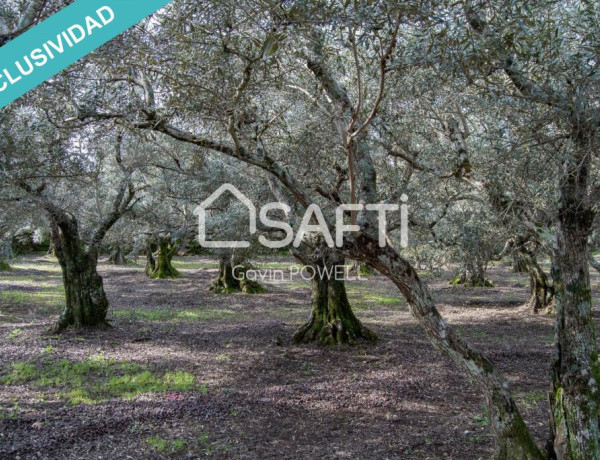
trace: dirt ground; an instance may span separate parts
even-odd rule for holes
[[[142,265],[100,266],[111,305],[110,318],[113,328],[99,331],[71,331],[56,337],[45,332],[56,318],[63,298],[59,266],[47,257],[27,257],[14,262],[12,272],[0,273],[0,459],[145,459],[149,458],[322,459],[474,459],[490,457],[493,444],[484,402],[475,385],[429,344],[393,285],[380,275],[347,282],[349,297],[358,317],[380,337],[380,343],[333,349],[290,343],[291,334],[309,316],[310,288],[303,280],[267,283],[267,295],[216,295],[206,290],[216,273],[216,262],[206,258],[180,258],[176,265],[184,276],[174,280],[150,280],[144,276]],[[547,315],[534,316],[522,306],[528,296],[528,278],[499,265],[488,272],[497,287],[484,289],[449,287],[447,277],[429,280],[441,313],[470,341],[487,354],[510,382],[526,422],[542,446],[547,433],[547,408],[548,368],[553,339],[553,319]],[[261,267],[286,269],[291,261],[270,259],[256,262]]]

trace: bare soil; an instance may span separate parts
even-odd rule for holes
[[[346,283],[358,318],[382,339],[375,345],[360,344],[337,349],[293,345],[289,339],[310,313],[310,284],[298,279],[283,283],[266,283],[267,295],[216,295],[206,290],[218,267],[216,261],[204,258],[181,258],[177,266],[184,276],[174,280],[149,280],[140,266],[116,267],[102,264],[100,268],[111,305],[111,330],[71,330],[57,337],[46,333],[60,310],[60,273],[56,264],[48,258],[27,258],[17,261],[12,272],[0,273],[0,377],[8,376],[16,363],[37,363],[44,367],[50,360],[78,362],[99,355],[117,362],[134,363],[155,372],[187,371],[203,386],[189,391],[165,391],[111,398],[100,402],[72,404],[60,389],[31,383],[0,384],[0,459],[146,459],[151,458],[318,459],[473,459],[490,457],[493,445],[484,403],[476,386],[431,346],[393,285],[380,275]],[[525,419],[541,446],[547,435],[547,409],[548,369],[553,340],[553,317],[533,314],[522,307],[528,297],[528,275],[511,273],[507,267],[496,266],[488,274],[497,287],[480,289],[448,286],[448,277],[428,280],[442,314],[470,341],[487,354],[511,383]],[[289,260],[268,260],[285,267]]]

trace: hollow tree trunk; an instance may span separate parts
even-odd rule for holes
[[[565,162],[560,187],[556,245],[553,257],[552,275],[555,282],[556,312],[556,350],[552,368],[552,391],[550,395],[552,442],[557,458],[563,460],[600,459],[600,370],[592,308],[592,299],[588,266],[589,261],[588,236],[593,218],[593,213],[587,193],[587,186],[590,163],[590,154],[577,152]]]
[[[176,278],[181,274],[172,266],[172,259],[177,251],[177,247],[172,245],[168,238],[159,238],[158,250],[156,258],[156,265],[154,270],[150,276],[152,278],[157,279]]]
[[[551,309],[553,304],[553,300],[554,294],[553,287],[550,283],[546,274],[540,266],[534,253],[526,250],[522,250],[518,252],[517,257],[519,261],[526,269],[530,276],[530,297],[526,305],[533,313],[537,313],[541,311]]]
[[[380,248],[376,239],[364,234],[346,240],[345,249],[351,257],[364,260],[371,264],[374,268],[394,282],[408,302],[411,313],[423,328],[431,342],[457,365],[466,371],[480,387],[486,399],[492,428],[495,436],[495,451],[494,458],[498,460],[541,460],[543,456],[533,440],[512,397],[508,384],[485,356],[471,347],[460,338],[455,331],[440,315],[426,286],[422,284],[414,268],[391,247]]]
[[[104,290],[102,278],[97,272],[97,265],[98,255],[96,251],[86,250],[85,245],[79,237],[76,221],[71,220],[68,225],[61,225],[60,230],[56,229],[53,233],[53,237],[56,254],[61,267],[66,300],[65,308],[60,317],[55,330],[58,332],[70,326],[80,327],[87,326],[107,326],[106,317],[109,304]]]
[[[316,342],[323,345],[330,345],[353,344],[362,339],[372,342],[377,342],[377,335],[365,327],[355,316],[348,300],[343,275],[336,274],[336,267],[344,267],[344,259],[337,251],[333,251],[321,257],[312,265],[315,275],[312,280],[312,311],[309,321],[298,329],[293,337],[293,341],[297,343]]]

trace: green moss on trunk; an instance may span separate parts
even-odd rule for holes
[[[65,307],[55,328],[56,333],[70,326],[81,327],[89,327],[108,326],[106,319],[109,304],[103,286],[102,278],[97,272],[97,264],[98,256],[95,251],[86,250],[85,245],[79,238],[76,222],[72,221],[69,226],[65,225],[61,228],[60,235],[54,234],[54,241],[55,251],[61,267],[66,301]]]
[[[228,294],[229,293],[242,292],[248,294],[257,294],[266,293],[268,290],[256,281],[248,279],[246,274],[250,267],[240,261],[234,265],[231,254],[225,254],[220,257],[219,264],[219,275],[212,283],[210,289],[218,293]]]
[[[172,259],[177,252],[177,248],[171,244],[171,243],[167,238],[163,238],[159,242],[155,268],[150,277],[154,279],[159,279],[176,278],[180,276],[180,274],[172,265]]]
[[[333,277],[316,275],[312,281],[312,311],[309,321],[298,329],[292,338],[295,343],[305,343],[314,342],[324,345],[354,344],[360,339],[370,342],[377,342],[377,335],[365,327],[354,315],[347,297],[344,280]],[[315,273],[319,273],[317,268]]]

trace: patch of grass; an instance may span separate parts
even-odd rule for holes
[[[478,414],[473,417],[473,422],[482,428],[486,427],[490,425],[490,421],[486,413],[481,413],[483,414]]]
[[[165,439],[158,435],[148,438],[148,442],[156,451],[161,452],[169,452],[174,453],[182,451],[186,447],[186,443],[185,439],[177,438],[179,439],[169,440]]]
[[[368,296],[364,296],[365,300],[380,304],[387,305],[391,305],[398,304],[402,303],[402,299],[398,297],[391,297],[372,295],[366,295]]]
[[[183,260],[173,260],[172,265],[177,269],[187,270],[208,269],[212,268],[217,269],[218,267],[218,262],[213,263],[201,262],[194,262]]]
[[[49,288],[31,292],[16,290],[6,290],[0,291],[0,301],[15,305],[26,305],[30,306],[35,305],[51,306],[52,307],[64,305],[65,297],[64,290],[61,286],[57,287],[53,286]]]
[[[155,321],[172,321],[176,322],[187,321],[207,321],[227,319],[235,316],[239,317],[242,313],[226,309],[199,309],[179,310],[171,309],[141,310],[117,310],[113,311],[114,316],[124,318],[128,318],[132,320]]]
[[[526,393],[519,397],[520,403],[527,409],[531,409],[535,408],[538,403],[546,399],[546,394],[543,392],[533,391],[529,391],[531,392]]]
[[[53,361],[47,360],[41,363],[29,363],[21,362],[13,363],[12,368],[9,373],[1,378],[0,382],[6,385],[28,384],[40,388],[53,388],[58,390],[59,394],[73,404],[86,403],[94,403],[113,398],[129,398],[145,393],[156,393],[168,391],[185,391],[194,390],[207,391],[206,387],[197,385],[194,376],[184,371],[168,372],[161,375],[153,372],[142,366],[129,362],[119,362],[113,359],[107,359],[101,356],[87,358],[79,362],[72,362],[67,360]]]
[[[471,334],[473,338],[478,339],[485,339],[489,337],[489,336],[488,332],[484,331],[476,331]]]
[[[17,328],[15,329],[13,329],[7,336],[8,339],[14,339],[21,335],[22,331],[21,329]]]

